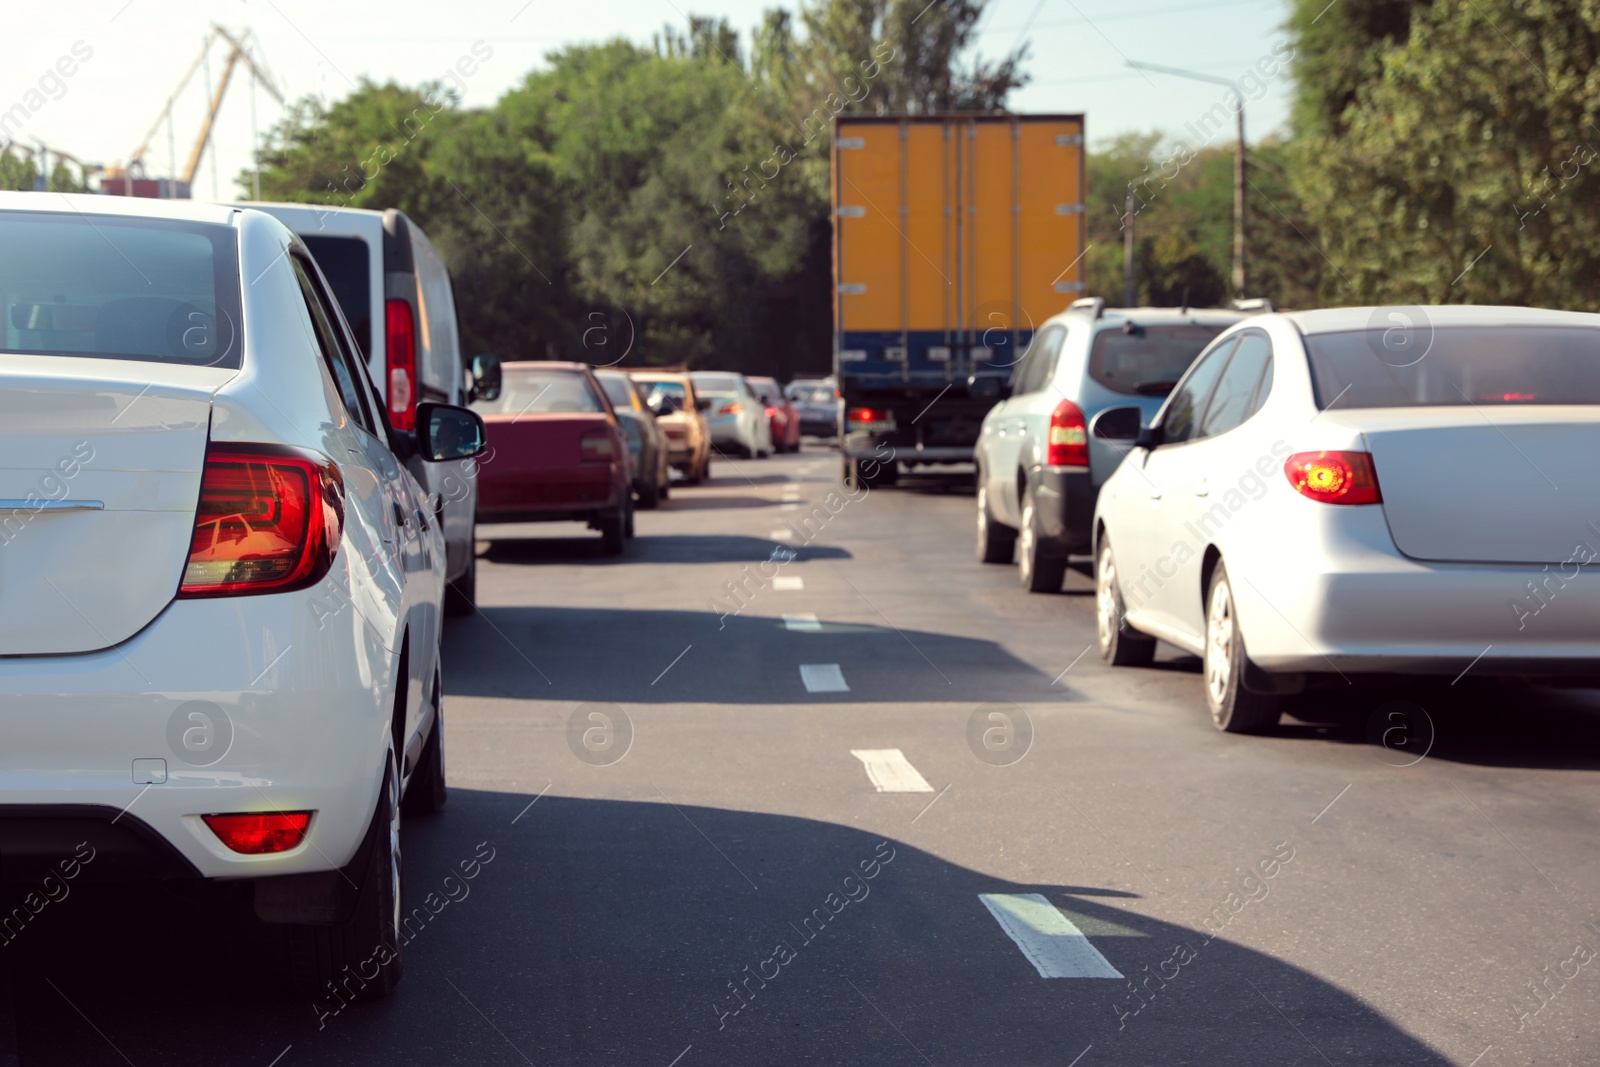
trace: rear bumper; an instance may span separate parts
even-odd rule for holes
[[[974,461],[974,449],[970,446],[937,446],[927,447],[885,444],[881,438],[871,438],[855,434],[847,435],[843,451],[845,457],[859,459],[876,459],[882,462],[894,461],[912,463],[970,463]]]
[[[247,878],[328,870],[348,862],[360,842],[377,802],[390,723],[395,657],[351,601],[342,567],[313,589],[266,596],[175,601],[142,632],[118,647],[87,655],[0,657],[0,846],[9,880],[21,869],[59,867],[84,843],[97,854],[87,865],[97,877],[168,877]],[[305,840],[292,851],[266,856],[239,855],[225,848],[200,818],[207,813],[278,811],[315,811]]]
[[[562,467],[522,473],[516,480],[480,486],[476,517],[479,523],[554,521],[588,518],[620,506],[626,486],[613,466],[597,465],[591,467]]]
[[[1048,555],[1059,556],[1089,553],[1092,549],[1093,516],[1098,491],[1087,468],[1076,468],[1044,466],[1032,472],[1035,495],[1035,505],[1040,521],[1040,543]]]

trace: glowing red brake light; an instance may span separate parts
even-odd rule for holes
[[[1071,401],[1063,399],[1056,407],[1052,413],[1049,425],[1046,454],[1046,464],[1050,466],[1074,466],[1085,467],[1089,465],[1087,425],[1084,414],[1078,406]]]
[[[776,417],[778,413],[778,409],[768,406],[764,408],[764,413],[769,419]]]
[[[288,591],[314,584],[328,572],[342,536],[343,486],[336,467],[295,450],[271,445],[214,445],[207,451],[189,554],[178,596],[197,597]]]
[[[312,812],[288,812],[282,813],[209,814],[201,816],[203,820],[229,849],[238,853],[254,855],[284,852],[295,848],[302,842],[312,816]]]
[[[410,431],[415,427],[416,371],[416,348],[415,327],[411,306],[406,300],[397,298],[386,301],[385,310],[386,327],[387,391],[388,414],[391,425],[397,430]]]
[[[858,423],[867,424],[884,421],[884,414],[871,408],[850,408],[847,415],[847,421],[851,423]]]
[[[1286,460],[1284,470],[1292,486],[1305,497],[1324,503],[1350,505],[1382,503],[1382,497],[1371,455],[1365,452],[1347,451],[1298,452]]]

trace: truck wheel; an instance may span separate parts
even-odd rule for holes
[[[1013,560],[1017,535],[1015,530],[994,520],[989,512],[986,487],[980,484],[977,495],[977,557],[982,564],[1010,564]]]
[[[445,592],[443,610],[446,617],[460,617],[470,615],[475,606],[476,568],[475,529],[468,541],[469,560],[466,570],[456,579],[447,581]]]
[[[365,998],[387,997],[402,977],[400,922],[401,868],[399,782],[395,755],[391,750],[385,769],[385,782],[374,817],[377,822],[375,839],[353,919],[338,925],[288,925],[283,930],[291,985],[298,994],[327,998],[341,992]],[[368,978],[364,970],[376,967],[376,974]],[[352,975],[356,988],[350,988]]]
[[[1046,555],[1045,544],[1040,533],[1040,520],[1034,490],[1030,485],[1023,496],[1017,555],[1020,583],[1028,592],[1055,593],[1060,592],[1068,560],[1064,557],[1057,558]]]

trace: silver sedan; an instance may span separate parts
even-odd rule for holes
[[[1114,665],[1148,664],[1159,639],[1202,658],[1207,704],[1218,729],[1247,733],[1276,725],[1282,697],[1309,687],[1352,684],[1385,676],[1500,677],[1594,683],[1600,669],[1600,579],[1591,568],[1600,548],[1600,315],[1508,307],[1348,308],[1257,316],[1226,331],[1199,357],[1100,492],[1094,525],[1100,653]]]

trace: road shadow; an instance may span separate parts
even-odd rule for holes
[[[632,539],[621,556],[602,556],[598,534],[586,537],[539,536],[496,536],[480,528],[479,542],[490,542],[479,555],[497,564],[520,565],[559,564],[581,561],[613,565],[647,563],[739,564],[768,562],[783,542],[740,535],[644,535]],[[848,550],[840,547],[814,544],[793,547],[795,564],[813,560],[837,560],[853,558]],[[738,578],[741,572],[734,570],[724,580]]]
[[[774,499],[766,499],[744,495],[687,495],[680,493],[663,502],[661,510],[675,512],[709,510],[774,508],[780,506],[782,501]]]
[[[783,618],[754,613],[780,611],[782,592],[756,589],[746,613],[734,615],[732,601],[711,607],[712,595],[727,592],[708,580],[705,611],[513,606],[483,607],[445,630],[443,641],[446,694],[580,702],[782,704],[847,703],[961,703],[975,707],[987,701],[1052,702],[1082,699],[1066,679],[1053,686],[1051,677],[1010,654],[999,642],[881,625],[818,620],[803,630],[789,630]],[[846,692],[808,692],[799,669],[802,664],[847,664]],[[724,580],[738,580],[742,572],[735,569]],[[783,573],[804,573],[792,564]]]
[[[545,1064],[743,1065],[776,1063],[916,1067],[925,1063],[986,1065],[1179,1063],[1274,1067],[1289,1063],[1419,1064],[1444,1058],[1369,1005],[1307,971],[1234,941],[1294,944],[1295,933],[1275,930],[1276,898],[1316,891],[1292,845],[1260,841],[1260,857],[1288,855],[1254,901],[1233,911],[1225,900],[1238,881],[1234,858],[1218,858],[1213,898],[1194,902],[1192,926],[1142,916],[1131,893],[1101,888],[1018,883],[947,860],[897,838],[815,820],[658,801],[602,801],[454,788],[443,815],[409,821],[403,830],[405,913],[424,910],[404,951],[406,978],[387,1000],[316,1002],[282,992],[273,970],[275,930],[255,923],[244,891],[185,898],[154,887],[86,887],[44,915],[17,940],[19,1044],[26,1067],[148,1067],[221,1063],[248,1065]],[[979,894],[1036,894],[1081,931],[1121,978],[1043,978],[979,900]],[[461,864],[491,855],[466,879]]]

